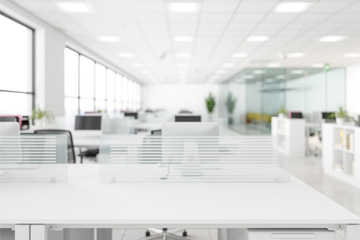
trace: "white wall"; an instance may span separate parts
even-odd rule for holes
[[[349,112],[350,113],[355,114],[359,114],[360,116],[360,65],[354,65],[356,66],[351,66],[346,68],[346,107]]]
[[[168,113],[172,114],[176,114],[182,109],[187,109],[193,111],[194,114],[201,114],[205,120],[208,116],[206,108],[205,99],[208,95],[211,92],[215,97],[216,104],[214,112],[214,117],[219,117],[219,104],[220,88],[218,84],[152,84],[147,86],[147,108],[154,109],[165,109]]]

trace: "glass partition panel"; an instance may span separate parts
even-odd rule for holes
[[[221,103],[224,107],[220,110],[221,115],[228,119],[231,128],[243,134],[258,135],[269,135],[271,132],[271,116],[275,116],[279,114],[280,110],[287,116],[290,112],[301,112],[303,116],[307,121],[320,124],[321,120],[321,112],[336,111],[340,106],[345,107],[345,69],[332,69],[326,72],[319,68],[289,68],[285,69],[267,68],[254,68],[252,69],[246,69],[237,74],[222,84],[221,93]],[[232,114],[227,108],[227,100],[230,94],[236,99],[235,107]]]
[[[246,136],[196,137],[192,136],[186,137],[144,136],[103,135],[101,140],[99,161],[100,165],[100,182],[107,182],[286,182],[290,179],[286,170],[288,165],[280,161],[277,149],[277,139],[269,136]]]
[[[23,135],[21,136],[0,136],[0,182],[67,182],[67,139],[65,135]]]
[[[327,90],[326,99],[326,103],[327,111],[331,111],[332,112],[337,111],[339,107],[345,107],[345,78],[346,74],[345,69],[333,69],[326,73],[327,75],[327,81],[326,92]]]

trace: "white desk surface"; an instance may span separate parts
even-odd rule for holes
[[[0,226],[22,223],[64,225],[94,224],[117,225],[131,227],[167,226],[184,225],[198,227],[234,226],[248,224],[259,226],[272,224],[278,226],[284,225],[321,224],[360,224],[360,218],[323,195],[295,179],[290,183],[161,183],[98,183],[98,165],[68,165],[68,171],[69,183],[0,183]]]

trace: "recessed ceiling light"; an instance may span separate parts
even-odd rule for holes
[[[360,53],[348,53],[343,55],[345,56],[343,57],[348,58],[356,58],[360,57]]]
[[[199,8],[199,4],[198,3],[190,2],[174,2],[168,4],[168,8],[170,12],[179,13],[192,13],[197,12]]]
[[[254,76],[252,75],[245,75],[244,78],[247,79],[254,79]]]
[[[234,58],[244,58],[248,56],[248,54],[247,53],[243,53],[239,52],[237,53],[233,53],[232,56]]]
[[[232,63],[224,63],[223,66],[225,68],[233,68],[234,66],[234,64]]]
[[[298,13],[306,11],[313,3],[309,2],[281,2],[277,4],[273,11],[277,13]]]
[[[268,62],[267,67],[274,68],[280,67],[282,65],[279,63],[269,63]]]
[[[180,68],[188,68],[189,64],[185,63],[179,63],[178,66]]]
[[[133,58],[134,56],[134,54],[132,53],[121,53],[120,52],[119,57],[126,58]]]
[[[176,57],[181,58],[189,58],[191,55],[188,53],[178,53],[177,52]]]
[[[258,75],[261,74],[262,74],[266,71],[262,70],[254,70],[253,73]]]
[[[87,2],[56,2],[55,5],[62,10],[69,13],[90,13],[95,12],[94,8]]]
[[[191,42],[193,41],[193,37],[189,36],[175,36],[174,39],[174,41],[179,42]]]
[[[119,37],[113,36],[101,36],[97,37],[98,40],[104,42],[117,42],[121,39]]]
[[[293,70],[292,69],[291,74],[297,75],[302,74],[305,72],[302,70]]]
[[[325,36],[319,39],[318,41],[321,42],[338,42],[343,40],[347,38],[345,36],[331,35],[329,36]]]
[[[321,68],[325,65],[322,63],[316,63],[312,65],[312,67],[317,68]]]
[[[224,70],[219,70],[215,72],[218,74],[223,74],[221,75],[226,74],[226,71]]]
[[[267,36],[250,36],[245,39],[249,42],[264,42],[268,40],[270,38]]]
[[[143,64],[139,63],[135,63],[131,65],[133,66],[131,67],[138,68],[142,68],[143,66]]]
[[[287,57],[290,58],[301,58],[305,56],[305,55],[306,54],[302,53],[294,52],[296,53],[291,53],[287,54]]]

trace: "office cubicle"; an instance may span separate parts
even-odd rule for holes
[[[228,137],[224,136],[179,136],[175,137],[167,136],[138,136],[104,135],[101,140],[99,160],[100,168],[100,182],[107,182],[286,182],[290,179],[286,170],[289,166],[287,162],[282,162],[277,151],[277,138],[262,136],[255,137],[245,136]]]
[[[13,136],[0,136],[0,182],[67,182],[67,141],[65,135],[32,135]]]

